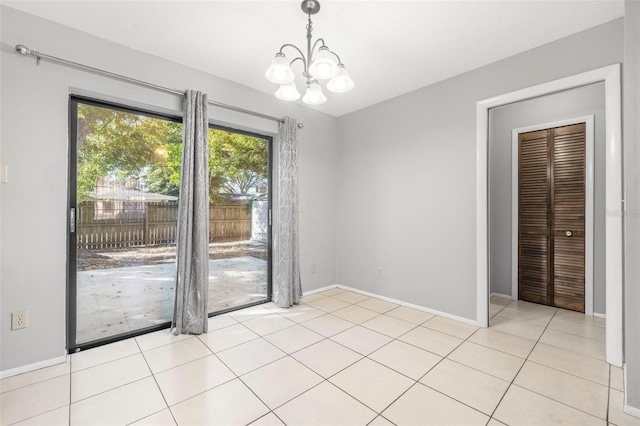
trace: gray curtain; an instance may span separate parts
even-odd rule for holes
[[[280,123],[279,138],[278,173],[278,220],[275,227],[275,253],[273,299],[279,307],[287,308],[299,302],[302,293],[300,277],[298,237],[298,172],[297,149],[297,120],[285,116],[284,123]]]
[[[209,236],[208,141],[207,95],[200,92],[186,90],[183,107],[183,148],[179,202],[176,250],[176,291],[172,326],[175,334],[199,334],[207,332],[208,318],[208,310],[209,252],[208,248]]]

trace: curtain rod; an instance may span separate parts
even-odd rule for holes
[[[180,96],[184,96],[184,92],[139,80],[129,77],[78,63],[38,52],[30,49],[22,44],[17,44],[14,49],[20,54],[26,56],[32,56],[36,58],[38,64],[41,59],[59,63],[84,70],[94,73],[100,74],[127,82],[153,89],[159,91]],[[276,121],[280,123],[284,122],[284,119],[272,116],[230,105],[209,100],[207,104],[251,115],[265,119]]]

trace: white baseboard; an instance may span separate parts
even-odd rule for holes
[[[640,408],[632,407],[628,405],[625,404],[624,407],[624,411],[625,413],[635,417],[640,418]]]
[[[492,292],[490,295],[490,297],[496,297],[510,300],[514,300],[511,295],[509,295],[498,293]]]
[[[606,314],[598,313],[594,312],[593,315],[595,317],[606,319]]]
[[[317,293],[325,291],[336,288],[339,286],[336,284],[332,285],[331,285],[320,288],[307,291],[305,291],[303,292],[303,296],[308,296]]]
[[[444,312],[439,311],[421,306],[402,301],[379,295],[361,290],[338,284],[335,287],[376,298],[407,307],[429,313],[465,323],[472,325],[477,326],[477,321],[461,317]]]
[[[0,379],[4,379],[13,376],[37,370],[43,368],[48,367],[59,364],[65,363],[67,358],[67,354],[62,356],[58,357],[34,363],[22,366],[7,370],[0,371]]]

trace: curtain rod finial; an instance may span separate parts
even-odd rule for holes
[[[297,126],[300,130],[301,129],[304,127],[304,124],[300,122],[298,124],[297,122]]]
[[[29,55],[31,54],[31,50],[25,46],[21,44],[19,44],[15,46],[15,50],[20,54],[25,55]]]

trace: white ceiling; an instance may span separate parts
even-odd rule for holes
[[[625,3],[621,0],[590,1],[586,0],[568,1],[348,1],[322,0],[320,13],[313,17],[314,37],[322,37],[330,48],[338,53],[356,84],[352,91],[340,94],[325,91],[329,100],[315,109],[338,116],[360,109],[623,16]],[[6,5],[144,52],[152,54],[269,93],[274,93],[277,87],[264,78],[264,72],[282,44],[291,43],[304,49],[306,17],[300,9],[300,1],[150,1],[146,0],[130,1],[38,1],[2,1]],[[298,87],[301,92],[305,88],[299,79]],[[292,69],[302,73],[299,63]],[[39,46],[28,46],[37,51]]]

